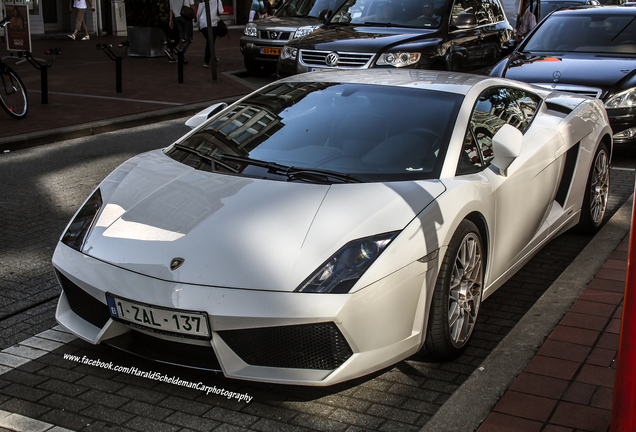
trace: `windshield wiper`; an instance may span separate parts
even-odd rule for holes
[[[225,160],[234,161],[250,165],[266,168],[277,171],[277,172],[284,171],[290,168],[290,167],[272,162],[264,161],[247,157],[226,154],[222,154],[218,156],[220,159]]]
[[[345,174],[326,170],[307,168],[298,168],[284,165],[273,162],[264,161],[241,156],[223,154],[218,156],[223,160],[234,161],[265,168],[278,174],[286,176],[290,180],[296,180],[296,179],[330,184],[334,180],[349,183],[360,183],[364,181],[350,174]]]
[[[332,183],[331,178],[346,183],[362,183],[363,181],[355,176],[326,170],[317,169],[297,168],[291,167],[285,174],[291,179],[301,178],[307,180],[314,180],[323,183]]]
[[[213,171],[218,171],[218,166],[220,166],[231,172],[235,173],[239,173],[239,170],[231,166],[212,156],[207,155],[187,146],[180,144],[175,144],[174,148],[178,149],[197,156],[206,161],[211,165]]]

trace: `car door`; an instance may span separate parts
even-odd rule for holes
[[[477,16],[478,22],[480,26],[482,47],[481,66],[484,67],[493,65],[500,59],[502,50],[503,43],[508,39],[508,33],[505,29],[505,19],[503,9],[497,0],[483,0],[479,5],[480,12]]]
[[[481,63],[482,49],[481,31],[478,25],[467,28],[459,29],[453,26],[459,15],[466,13],[474,14],[477,12],[478,2],[474,0],[455,0],[451,9],[450,24],[448,36],[451,47],[451,70],[458,71],[471,71],[479,67]]]
[[[561,164],[555,162],[554,150],[559,143],[553,141],[563,139],[557,134],[544,142],[540,139],[531,139],[525,134],[521,154],[513,163],[506,174],[493,167],[483,170],[483,174],[487,179],[495,198],[495,223],[489,228],[492,233],[489,264],[489,281],[496,281],[546,237],[549,231],[547,216],[555,195],[561,170]],[[458,169],[458,174],[467,173],[488,166],[494,157],[492,138],[504,124],[510,124],[523,132],[527,131],[541,100],[537,95],[519,89],[504,87],[495,87],[482,92],[473,110],[464,145],[464,150]]]

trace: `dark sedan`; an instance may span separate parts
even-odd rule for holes
[[[490,75],[509,78],[563,91],[586,95],[600,99],[604,102],[614,134],[615,143],[636,141],[636,8],[606,6],[586,7],[575,7],[556,11],[539,24],[510,57],[501,61],[493,70]]]
[[[286,44],[278,62],[278,75],[285,76],[311,71],[332,69],[411,68],[462,71],[471,71],[488,68],[497,62],[512,36],[512,31],[498,0],[448,0],[444,1],[420,0],[347,0],[320,30]]]

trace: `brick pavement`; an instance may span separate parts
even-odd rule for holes
[[[505,394],[479,429],[478,432],[537,432],[541,431],[562,432],[582,431],[597,432],[607,432],[610,422],[622,309],[622,302],[625,286],[629,240],[628,235],[623,241],[588,286]]]

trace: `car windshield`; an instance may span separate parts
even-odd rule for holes
[[[581,52],[605,54],[636,54],[636,18],[632,15],[595,14],[586,16],[578,14],[567,14],[552,15],[541,25],[522,48],[526,52],[543,52],[556,53]]]
[[[366,182],[438,178],[447,145],[463,96],[451,93],[420,89],[377,85],[310,82],[294,83],[275,83],[259,91],[237,105],[230,107],[202,126],[194,134],[164,150],[172,158],[197,169],[261,178],[288,181],[309,181],[319,183],[362,181]]]
[[[436,0],[348,0],[345,3],[331,19],[329,23],[338,24],[374,25],[387,26],[426,28],[439,28],[445,2]]]
[[[291,0],[284,3],[277,11],[275,15],[279,17],[313,17],[318,18],[320,11],[324,9],[328,9],[335,10],[337,4],[336,0]]]

